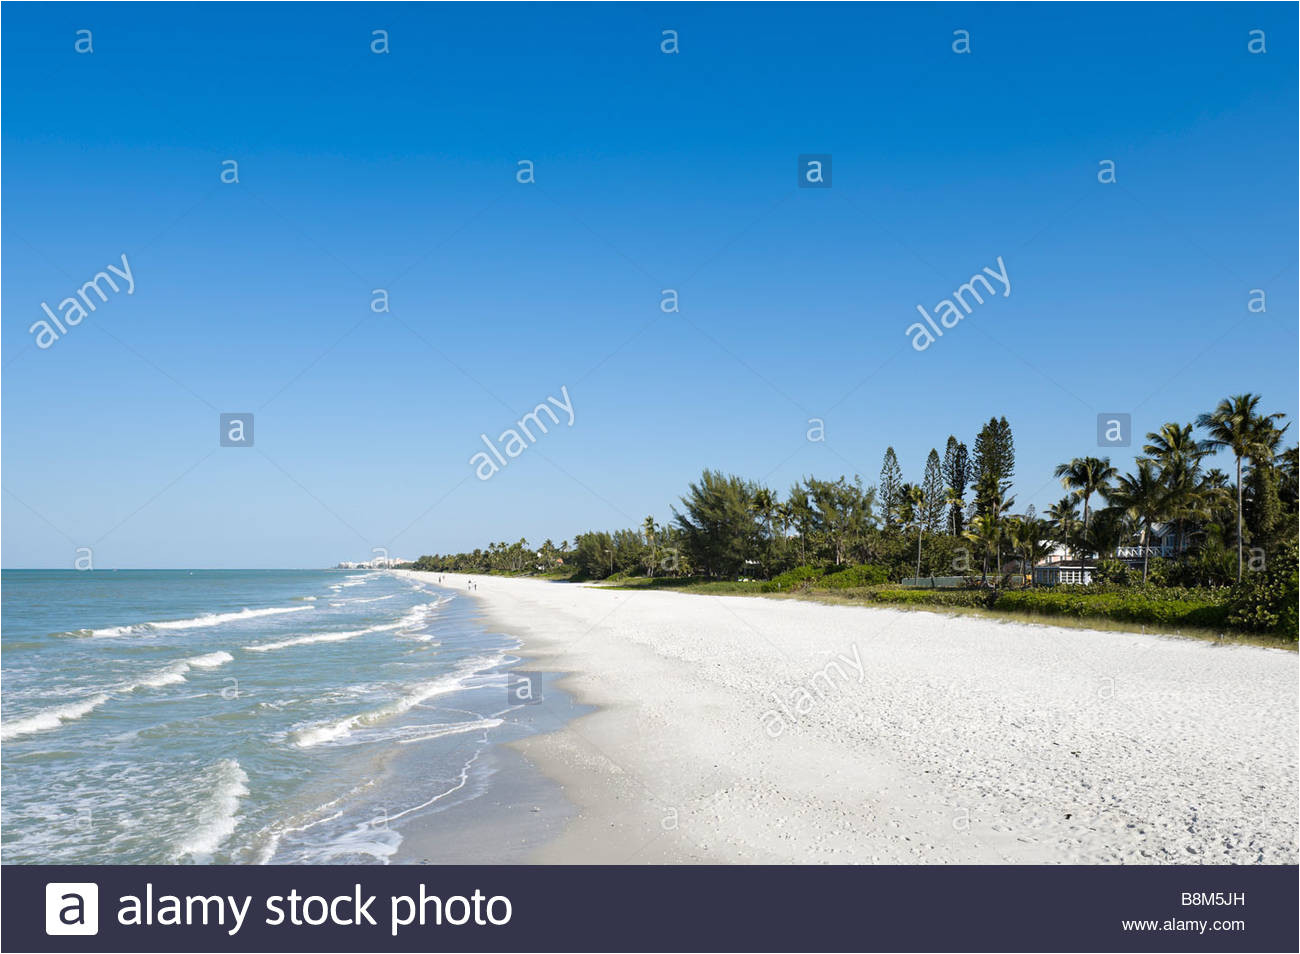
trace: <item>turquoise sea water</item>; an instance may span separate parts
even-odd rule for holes
[[[334,863],[387,861],[395,854],[409,824],[482,793],[490,783],[487,750],[511,731],[504,669],[516,663],[514,638],[484,630],[467,595],[373,571],[5,571],[3,575],[3,788],[0,833],[5,863]]]

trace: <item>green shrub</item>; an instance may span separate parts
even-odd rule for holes
[[[878,585],[886,582],[888,578],[888,571],[886,567],[869,564],[863,564],[828,574],[822,578],[815,584],[818,588],[825,587],[835,589],[863,587]]]
[[[1094,578],[1103,583],[1109,583],[1124,584],[1128,582],[1130,575],[1129,567],[1122,561],[1115,559],[1103,559],[1098,564]]]
[[[869,598],[875,602],[910,605],[922,605],[987,608],[996,596],[996,590],[945,590],[923,589],[881,589],[870,593]]]
[[[1046,615],[1062,615],[1080,618],[1095,617],[1125,622],[1208,628],[1222,627],[1227,621],[1227,593],[1210,591],[1189,591],[1176,588],[1163,589],[1147,586],[1107,592],[1079,592],[1075,589],[1027,590],[999,593],[992,605],[995,609],[1025,612]]]
[[[1170,627],[1221,628],[1228,624],[1228,590],[1222,589],[1143,586],[1124,587],[1114,584],[1096,584],[1089,586],[1004,590],[931,590],[883,588],[871,592],[867,598],[878,603],[915,606],[987,608],[1001,611],[1052,616],[1066,616],[1078,619],[1097,618],[1129,623],[1144,623]]]
[[[815,581],[820,580],[825,572],[824,568],[809,566],[799,566],[780,574],[762,585],[762,592],[783,592],[809,588]]]
[[[1231,625],[1254,631],[1275,633],[1293,640],[1297,640],[1297,604],[1299,599],[1297,547],[1295,541],[1283,546],[1279,552],[1267,561],[1264,569],[1246,573],[1241,583],[1233,587],[1228,609],[1228,620]]]
[[[1148,560],[1147,583],[1160,586],[1174,585],[1177,581],[1174,576],[1174,561],[1168,560],[1161,557],[1153,557]],[[1141,569],[1134,571],[1135,579],[1140,582],[1142,578]]]

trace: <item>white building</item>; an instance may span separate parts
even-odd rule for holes
[[[1058,562],[1045,562],[1034,566],[1033,577],[1035,585],[1049,586],[1092,583],[1097,566],[1095,562],[1087,560],[1062,560]]]
[[[1055,544],[1044,560],[1034,566],[1034,584],[1039,585],[1086,584],[1092,582],[1098,563],[1097,554],[1072,555],[1063,545]],[[1159,523],[1152,526],[1145,546],[1140,543],[1118,546],[1113,557],[1129,565],[1130,569],[1140,570],[1144,561],[1156,558],[1173,559],[1186,547],[1187,540],[1180,541],[1174,524]]]
[[[1140,566],[1145,554],[1149,558],[1171,558],[1177,555],[1179,551],[1178,535],[1173,525],[1166,523],[1153,524],[1148,537],[1147,546],[1137,545],[1120,546],[1116,548],[1115,558]]]

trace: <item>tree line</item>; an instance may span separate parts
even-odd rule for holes
[[[1225,585],[1241,579],[1256,561],[1295,542],[1297,521],[1297,448],[1283,448],[1283,413],[1263,414],[1258,395],[1230,396],[1192,422],[1169,422],[1149,434],[1131,471],[1121,474],[1107,456],[1076,457],[1054,468],[1066,494],[1040,518],[1032,505],[1016,513],[1012,491],[1016,457],[1012,429],[1005,416],[989,418],[970,446],[950,435],[942,452],[931,448],[918,480],[906,481],[893,446],[886,449],[878,481],[865,486],[860,475],[829,480],[805,476],[782,495],[760,482],[709,469],[687,488],[664,525],[649,516],[639,527],[586,532],[559,544],[497,543],[471,553],[422,556],[415,567],[434,571],[528,573],[566,571],[591,580],[633,575],[727,579],[767,579],[797,567],[878,566],[894,581],[910,576],[958,576],[1007,582],[1009,566],[1019,577],[1055,549],[1068,558],[1097,559],[1099,577],[1121,583],[1137,573],[1115,557],[1122,546],[1142,547],[1141,580],[1174,585]],[[1171,524],[1177,542],[1173,559],[1151,559],[1152,530],[1159,524]],[[1233,455],[1233,473],[1206,466],[1209,457],[1222,450]]]

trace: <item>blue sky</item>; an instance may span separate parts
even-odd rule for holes
[[[803,475],[876,477],[891,443],[909,480],[952,433],[969,443],[990,415],[1007,415],[1017,442],[1016,502],[1044,508],[1062,495],[1051,467],[1096,448],[1097,413],[1131,412],[1138,436],[1168,420],[1188,421],[1229,393],[1261,392],[1268,410],[1297,414],[1295,7],[1290,5],[523,5],[21,5],[3,8],[3,565],[71,567],[77,546],[93,546],[97,567],[313,566],[366,557],[375,546],[405,557],[527,536],[532,542],[670,517],[670,505],[704,466],[762,479],[782,492]],[[905,328],[1000,255],[1013,284],[922,352],[912,350]],[[566,387],[575,413],[486,482],[475,477],[469,458],[526,411]],[[28,327],[125,252],[136,281],[43,351]],[[219,412],[255,412],[254,448],[217,447]],[[831,154],[832,188],[796,189],[798,155]],[[371,312],[371,289],[388,289],[391,312]],[[677,289],[680,313],[660,311],[661,288]],[[388,30],[391,54],[369,52],[375,29]],[[809,417],[825,419],[825,442],[806,441]],[[678,30],[680,54],[660,53],[665,29]],[[514,181],[521,159],[535,162],[536,183]],[[224,159],[239,162],[239,184],[219,181]],[[93,54],[74,52],[78,29],[92,30]],[[970,30],[970,55],[950,49],[957,29]],[[1247,311],[1253,288],[1266,290],[1267,312]],[[1115,161],[1116,183],[1098,183],[1100,161]],[[1266,54],[1247,52],[1254,29],[1265,31]],[[1110,452],[1124,468],[1137,447]]]

